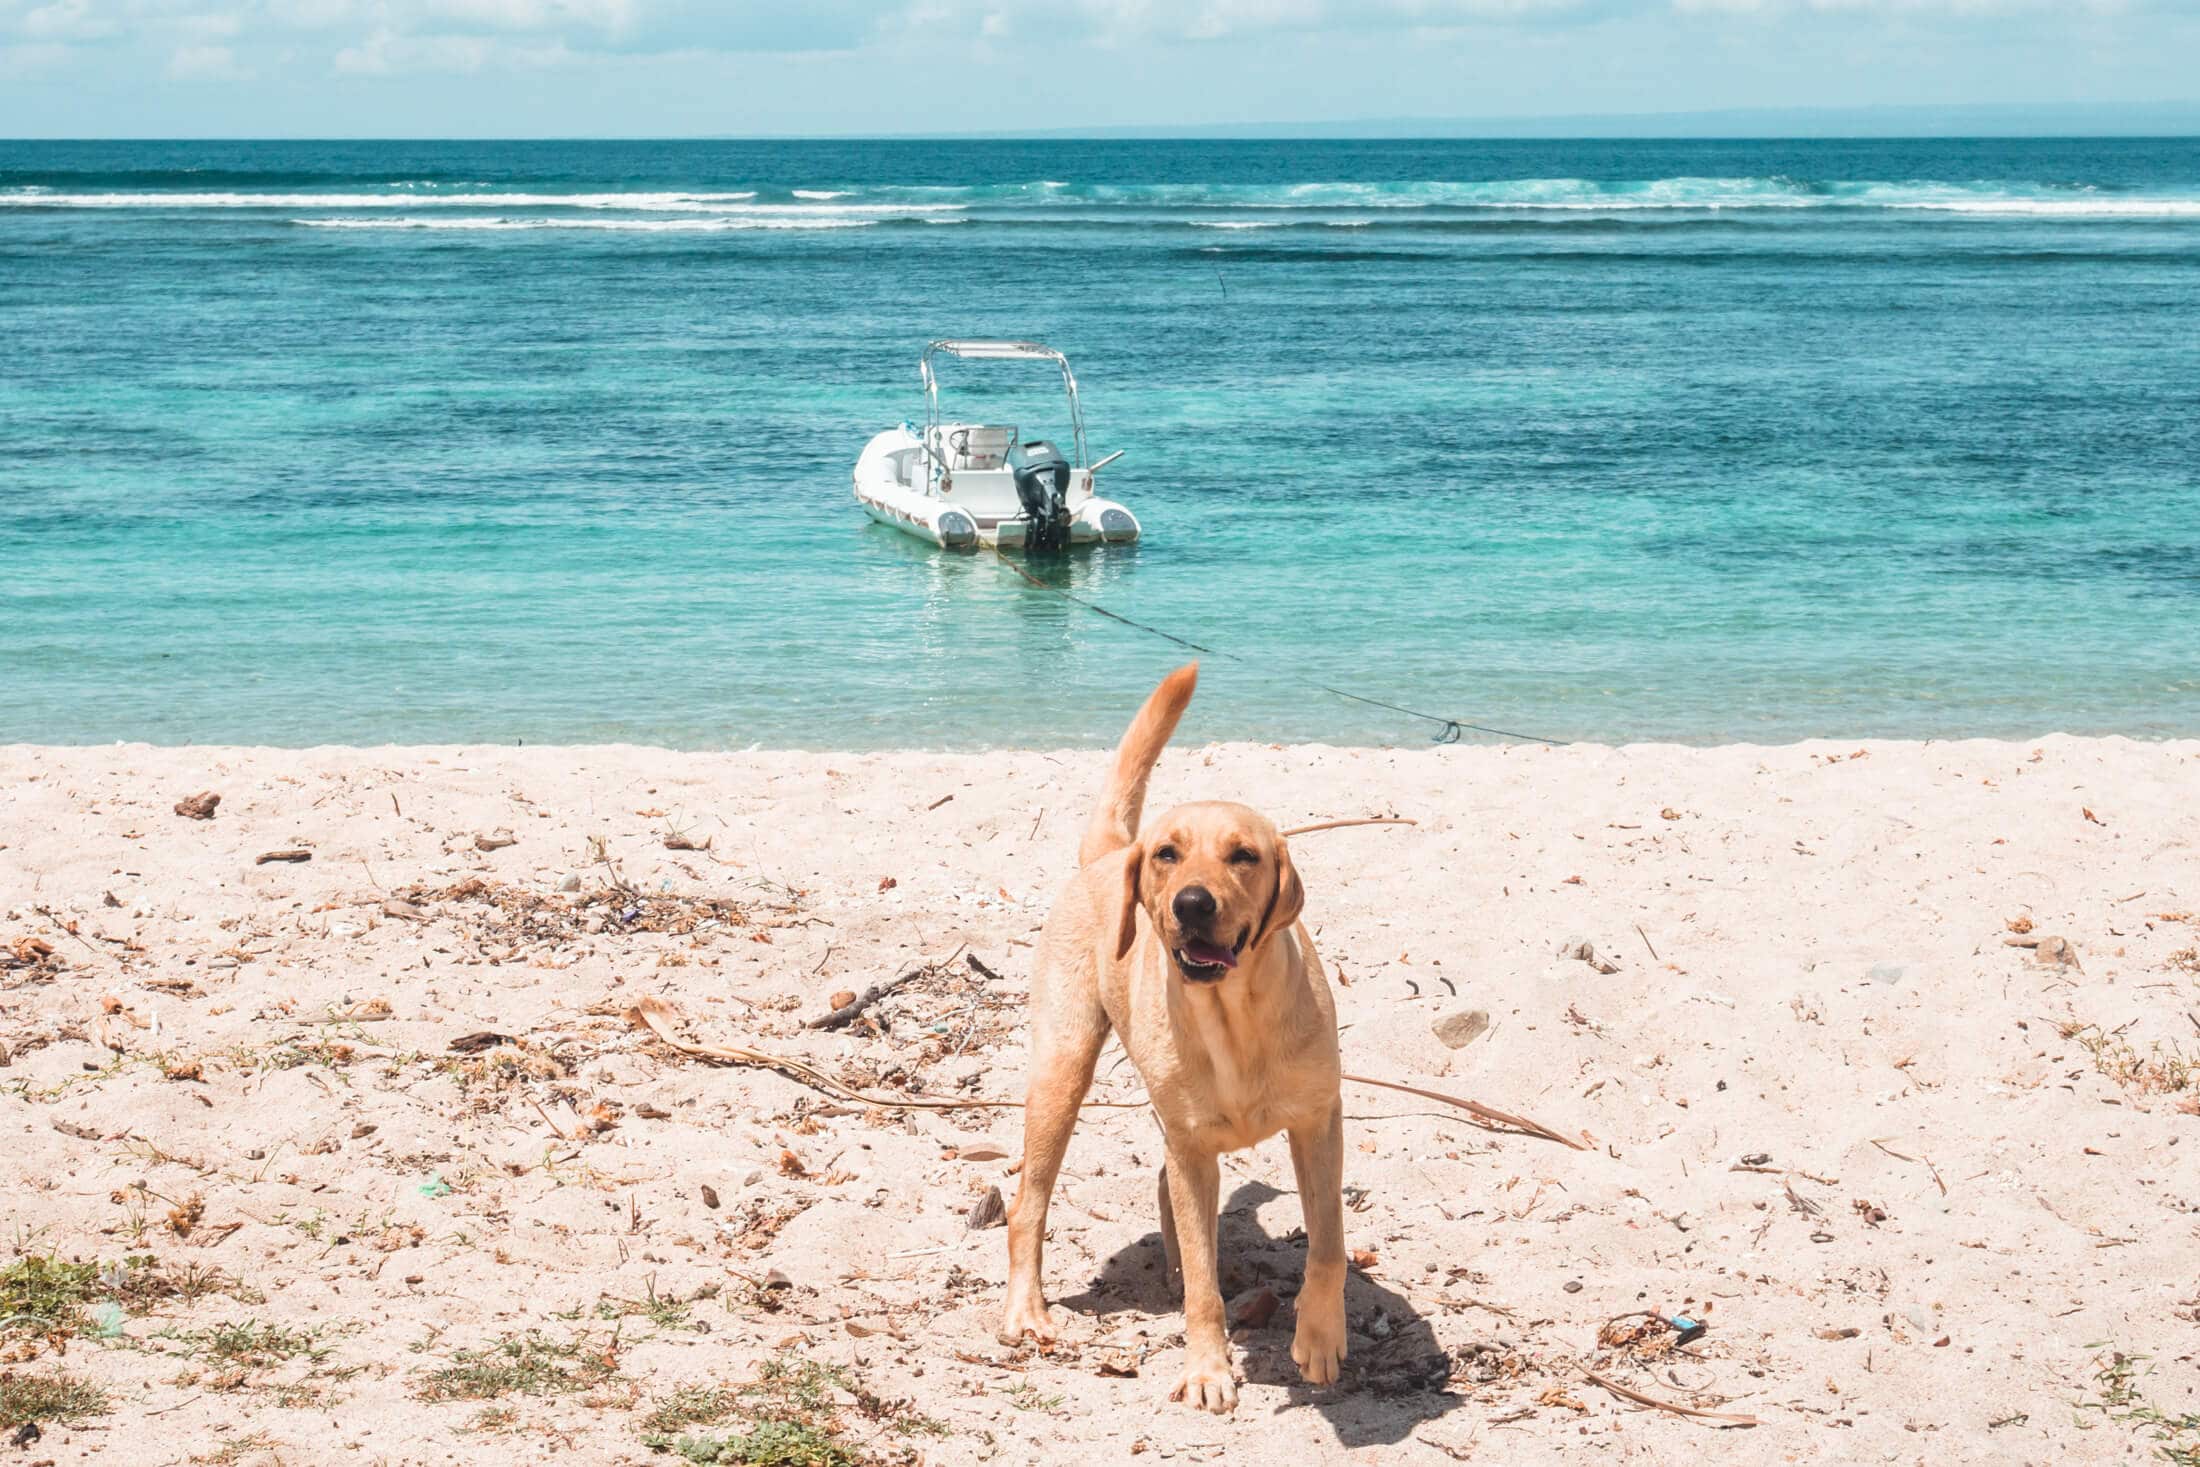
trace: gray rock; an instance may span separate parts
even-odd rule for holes
[[[1489,1029],[1491,1021],[1487,1011],[1479,1009],[1465,1009],[1440,1017],[1431,1024],[1432,1031],[1436,1038],[1450,1049],[1462,1048],[1480,1037]]]

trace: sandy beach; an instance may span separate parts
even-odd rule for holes
[[[993,1339],[1006,1260],[1001,1230],[969,1222],[1014,1185],[1018,1113],[852,1105],[778,1072],[699,1063],[628,1022],[639,999],[670,1003],[687,1037],[797,1058],[840,1086],[936,1098],[1020,1099],[1030,952],[1099,782],[1102,754],[685,754],[638,748],[0,748],[0,1167],[8,1198],[3,1401],[66,1398],[73,1418],[4,1453],[21,1462],[627,1462],[727,1459],[773,1431],[846,1462],[1283,1461],[2136,1462],[2200,1446],[2200,1071],[2200,743],[2052,737],[2034,742],[1410,749],[1235,745],[1171,750],[1152,799],[1243,798],[1284,824],[1393,815],[1419,824],[1313,832],[1293,842],[1312,929],[1335,978],[1347,1069],[1479,1100],[1585,1139],[1585,1150],[1483,1129],[1437,1102],[1347,1086],[1351,1357],[1338,1388],[1302,1388],[1288,1359],[1301,1218],[1281,1140],[1224,1162],[1223,1256],[1244,1398],[1225,1420],[1167,1404],[1182,1317],[1162,1283],[1153,1193],[1158,1136],[1116,1048],[1072,1148],[1054,1212],[1047,1274],[1066,1340],[1046,1353]],[[811,1029],[836,996],[917,971],[854,1025]],[[201,792],[221,796],[208,819],[175,808]],[[1756,1426],[1646,1407],[1634,1395]]]

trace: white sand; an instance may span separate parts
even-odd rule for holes
[[[1224,1255],[1236,1291],[1274,1283],[1285,1306],[1235,1343],[1248,1382],[1236,1416],[1219,1421],[1164,1402],[1182,1321],[1159,1284],[1149,1116],[1095,1111],[1072,1146],[1047,1264],[1071,1343],[1050,1357],[994,1343],[1004,1235],[966,1232],[962,1215],[988,1183],[1012,1192],[1015,1112],[861,1112],[766,1072],[699,1067],[632,1032],[618,1014],[642,994],[677,1002],[696,1036],[797,1054],[851,1082],[1018,1098],[1029,943],[1070,860],[1102,755],[692,755],[640,749],[0,749],[0,943],[42,939],[61,965],[0,966],[0,1173],[15,1250],[223,1271],[228,1293],[130,1300],[119,1342],[3,1337],[19,1379],[65,1369],[107,1388],[111,1413],[47,1431],[21,1460],[379,1462],[647,1461],[642,1420],[677,1385],[750,1380],[762,1358],[788,1347],[942,1423],[947,1435],[899,1435],[843,1402],[850,1450],[926,1462],[1173,1459],[1259,1461],[2135,1461],[2154,1450],[2147,1426],[2080,1409],[2114,1350],[2149,1356],[2137,1388],[2165,1412],[2199,1411],[2200,1093],[2160,1066],[2119,1081],[2116,1044],[2200,1050],[2200,745],[2054,738],[2031,744],[1391,751],[1241,746],[1171,752],[1153,798],[1242,797],[1285,823],[1395,812],[1421,825],[1314,833],[1294,843],[1314,928],[1339,990],[1348,1068],[1465,1094],[1595,1138],[1591,1152],[1491,1134],[1409,1097],[1350,1088],[1349,1244],[1374,1256],[1349,1284],[1354,1353],[1342,1388],[1305,1392],[1287,1359],[1299,1215],[1280,1141],[1225,1163]],[[580,913],[612,930],[516,941],[480,900],[419,897],[426,921],[384,914],[392,894],[480,877],[536,893],[603,884],[594,838],[639,892],[739,901],[748,920],[683,936],[619,931],[623,897]],[[618,1372],[574,1394],[431,1402],[428,1371],[528,1329]],[[957,965],[887,1001],[890,1035],[802,1030],[828,999],[966,946],[1003,977],[992,985]],[[1712,1328],[1685,1356],[1646,1362],[1596,1347],[1600,1323],[1629,1310],[1690,1313]],[[323,1357],[212,1359],[201,1331],[245,1318],[312,1333]],[[1729,1432],[1629,1405],[1583,1380],[1585,1365],[1661,1399],[1754,1414],[1763,1425]],[[447,1050],[482,1029],[526,1041],[501,1077]],[[2076,945],[2078,969],[2004,943],[2018,918]],[[1456,1052],[1431,1037],[1433,1019],[1486,1008],[1490,1031]],[[1135,1098],[1136,1078],[1111,1049],[1101,1091]],[[171,813],[199,789],[225,797],[210,822]],[[1618,971],[1553,955],[1579,936]],[[309,864],[253,864],[275,847],[310,847]],[[711,849],[665,850],[668,829]]]

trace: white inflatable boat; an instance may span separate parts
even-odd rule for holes
[[[1021,341],[945,340],[930,342],[919,360],[927,411],[922,427],[908,422],[874,436],[853,468],[854,495],[870,518],[946,548],[969,548],[984,544],[1046,552],[1095,542],[1124,543],[1138,540],[1141,525],[1125,506],[1095,494],[1093,477],[1122,453],[1089,463],[1075,378],[1064,355],[1041,344]],[[1014,425],[942,420],[934,359],[941,355],[974,360],[1046,361],[1058,365],[1068,402],[1072,456],[1044,438],[1023,439]]]

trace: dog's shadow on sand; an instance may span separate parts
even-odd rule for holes
[[[1348,1447],[1396,1444],[1420,1426],[1466,1403],[1447,1388],[1451,1364],[1429,1324],[1405,1298],[1353,1268],[1347,1270],[1346,1303],[1350,1348],[1339,1383],[1318,1390],[1302,1381],[1289,1351],[1297,1318],[1290,1302],[1302,1275],[1307,1240],[1297,1222],[1297,1199],[1263,1183],[1247,1182],[1223,1203],[1220,1221],[1220,1263],[1226,1299],[1266,1285],[1285,1301],[1263,1328],[1234,1328],[1231,1337],[1248,1383],[1285,1386],[1292,1407],[1311,1406],[1329,1422],[1340,1443]],[[1096,1317],[1131,1311],[1166,1317],[1181,1310],[1181,1298],[1166,1271],[1159,1228],[1107,1258],[1085,1289],[1058,1301],[1066,1309]],[[1281,1196],[1294,1225],[1281,1238],[1267,1233],[1257,1214],[1259,1207]]]

